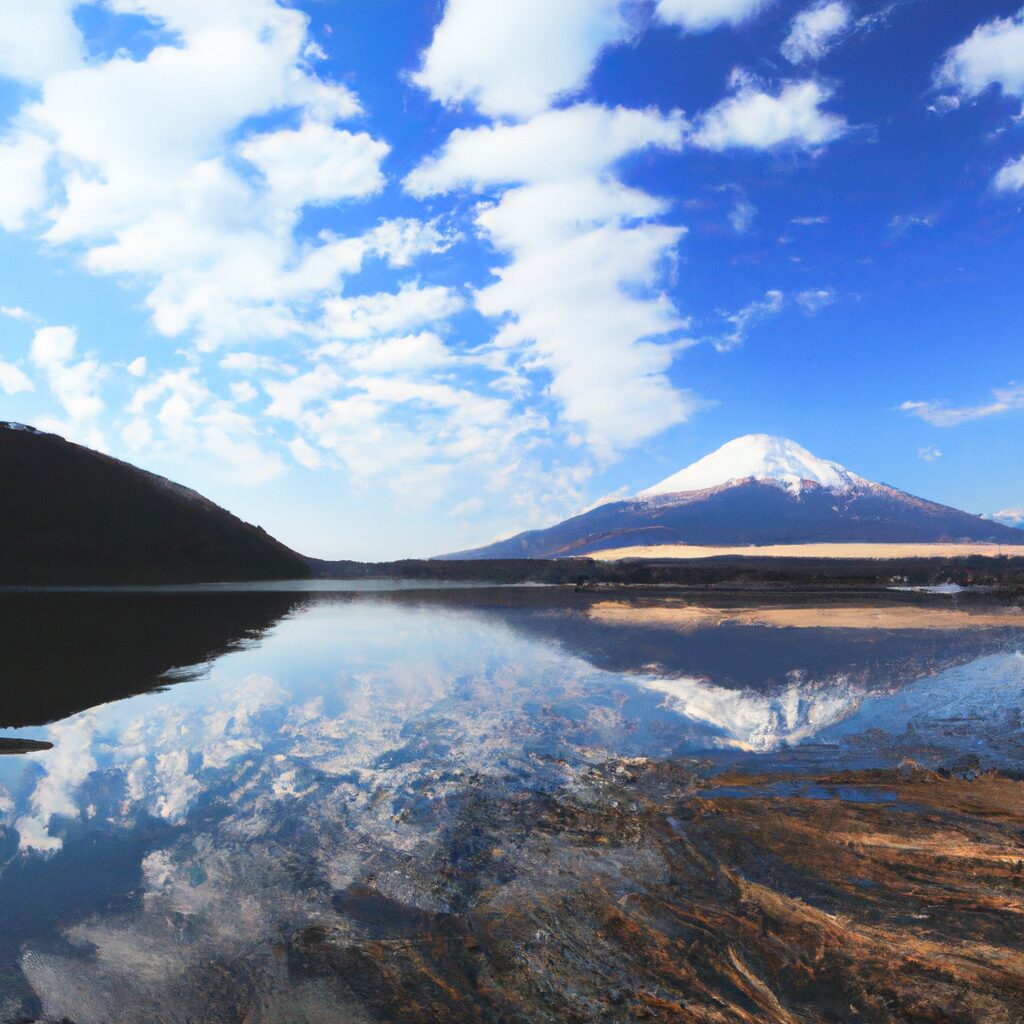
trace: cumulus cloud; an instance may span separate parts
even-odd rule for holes
[[[356,340],[410,332],[429,324],[440,324],[462,309],[465,303],[463,298],[452,289],[445,286],[423,286],[416,282],[407,282],[395,293],[384,292],[351,297],[338,297],[325,301],[323,308],[322,336],[330,340],[320,348],[320,354],[339,354],[346,346],[337,344],[337,339]]]
[[[25,373],[17,366],[11,363],[0,360],[0,388],[5,394],[12,395],[23,392],[30,392],[34,390],[34,385]]]
[[[541,371],[550,377],[549,392],[569,422],[580,427],[590,446],[604,458],[691,416],[701,404],[693,395],[675,388],[665,375],[679,344],[663,344],[688,324],[658,287],[659,271],[684,234],[683,227],[656,222],[666,212],[664,203],[615,179],[612,168],[624,157],[650,147],[681,149],[686,126],[681,114],[581,105],[543,112],[525,123],[455,131],[437,155],[425,161],[406,178],[406,188],[419,196],[468,188],[477,192],[512,185],[477,215],[478,231],[510,260],[493,271],[496,281],[476,292],[475,306],[483,315],[504,321],[493,340],[494,349],[518,367],[519,380]]]
[[[46,166],[51,154],[51,148],[46,140],[25,132],[17,132],[0,139],[0,165],[3,169],[3,187],[0,191],[0,227],[8,231],[17,231],[26,227],[30,215],[43,207],[46,201]]]
[[[261,171],[272,194],[287,208],[295,209],[307,204],[324,204],[347,198],[362,198],[379,191],[385,180],[379,164],[391,149],[386,143],[375,140],[365,132],[355,134],[313,121],[308,121],[296,130],[280,130],[249,137],[239,149],[240,155]]]
[[[1006,163],[997,174],[994,180],[994,185],[997,190],[1017,192],[1024,190],[1024,156],[1015,160]]]
[[[1024,409],[1024,385],[1012,383],[1005,387],[992,389],[993,401],[972,406],[952,406],[948,402],[932,401],[905,401],[899,408],[903,411],[915,416],[934,426],[949,427],[1005,413]]]
[[[104,403],[97,393],[108,371],[93,357],[75,361],[78,334],[72,326],[43,327],[35,333],[31,346],[30,355],[31,362],[44,376],[52,392],[72,421],[82,421],[98,415],[104,408]]]
[[[842,0],[831,0],[831,2],[820,3],[798,14],[793,20],[789,34],[781,45],[781,52],[786,59],[795,64],[820,60],[835,44],[850,25],[852,18],[849,6]]]
[[[330,367],[320,364],[308,373],[297,376],[286,381],[268,381],[263,386],[272,400],[266,411],[266,415],[293,420],[297,419],[308,404],[333,394],[341,387],[343,381]]]
[[[976,97],[990,87],[999,86],[1007,95],[1024,96],[1024,10],[1013,16],[994,19],[978,26],[968,38],[948,51],[935,74],[938,87],[950,88],[966,98]]]
[[[85,267],[96,274],[132,275],[148,287],[147,303],[158,331],[173,337],[195,330],[207,347],[244,338],[280,338],[301,330],[302,304],[336,288],[341,274],[358,272],[364,257],[376,252],[373,239],[341,239],[328,234],[314,242],[299,242],[297,232],[304,207],[360,200],[379,191],[385,181],[381,165],[389,150],[387,142],[334,125],[361,112],[358,100],[346,86],[315,76],[306,62],[307,16],[270,0],[200,6],[188,0],[110,0],[115,11],[145,16],[174,33],[139,59],[120,52],[108,59],[47,61],[37,98],[28,100],[16,116],[17,132],[0,141],[6,186],[0,201],[0,224],[11,231],[25,227],[31,216],[45,226],[48,242],[81,249]],[[250,122],[277,111],[300,124],[253,133]],[[75,5],[44,4],[51,14]]]
[[[702,32],[724,25],[736,25],[753,17],[768,5],[772,0],[657,0],[656,10],[659,18],[666,23],[676,25],[690,32]]]
[[[623,0],[519,0],[515,4],[500,0],[449,0],[429,46],[423,54],[420,69],[411,76],[413,82],[447,105],[470,103],[487,116],[527,118],[544,110],[555,98],[580,90],[602,48],[628,38],[631,31]]]
[[[767,92],[756,80],[741,72],[734,72],[731,81],[733,94],[705,113],[698,121],[693,141],[703,148],[718,151],[734,148],[767,149],[783,146],[811,149],[824,145],[837,139],[847,132],[848,124],[843,116],[820,109],[833,96],[830,88],[814,80],[785,82],[777,93]]]
[[[936,86],[940,89],[950,89],[952,94],[938,96],[934,109],[943,113],[958,108],[962,99],[974,99],[990,88],[998,88],[1007,96],[1024,99],[1024,8],[1015,15],[991,20],[978,26],[968,38],[948,51],[935,73]],[[1024,189],[1024,157],[1005,163],[992,180],[996,191],[1016,192]]]
[[[524,124],[499,124],[477,129],[461,129],[453,131],[437,156],[426,159],[405,178],[406,189],[420,197],[448,192],[461,187],[477,191],[503,184],[574,180],[602,172],[627,155],[651,147],[678,150],[682,147],[686,123],[679,111],[666,115],[654,110],[638,110],[621,107],[609,108],[594,104],[579,104],[572,107],[544,112]]]
[[[923,461],[931,463],[938,460],[943,456],[943,452],[935,446],[929,445],[918,449],[918,457]]]
[[[130,418],[122,433],[131,448],[168,452],[180,457],[200,452],[223,467],[227,476],[236,482],[255,486],[276,479],[286,471],[285,464],[264,436],[264,429],[248,415],[238,410],[232,401],[217,397],[201,377],[196,366],[189,365],[176,370],[165,371],[135,390],[126,411]]]
[[[72,13],[80,0],[33,0],[30,17],[24,4],[18,0],[0,0],[0,75],[31,84],[42,82],[53,73],[78,66],[83,60],[83,42]]]
[[[96,761],[91,749],[96,727],[95,712],[87,712],[49,727],[49,736],[54,745],[53,749],[37,759],[43,774],[32,791],[30,802],[32,812],[18,819],[14,825],[19,834],[21,848],[47,853],[56,852],[62,848],[62,840],[48,831],[53,817],[76,818],[80,817],[80,809],[74,798],[76,791],[96,768]]]

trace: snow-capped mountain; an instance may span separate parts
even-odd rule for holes
[[[837,463],[818,458],[793,441],[764,434],[751,434],[732,440],[715,451],[653,486],[639,492],[638,498],[651,498],[669,494],[698,491],[749,480],[775,483],[796,494],[807,484],[838,490],[850,490],[870,483]]]
[[[546,529],[530,531],[479,549],[446,556],[452,558],[556,558],[638,546],[696,545],[721,547],[821,543],[970,543],[1024,544],[1024,532],[863,478],[835,462],[821,459],[791,440],[762,434],[739,437],[630,499],[607,503]]]

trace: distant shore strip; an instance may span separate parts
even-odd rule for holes
[[[626,559],[693,559],[729,556],[831,559],[863,559],[952,558],[976,556],[999,557],[1024,557],[1024,545],[1000,545],[989,543],[852,543],[822,543],[722,546],[681,545],[637,546],[606,549],[587,553],[587,557],[604,561],[614,561]]]

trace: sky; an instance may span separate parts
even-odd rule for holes
[[[1024,524],[1024,234],[1024,8],[992,0],[556,0],[101,0],[0,0],[0,419],[30,423],[189,485],[307,555],[367,559],[425,556],[472,547],[640,491],[742,433],[776,433],[867,477],[976,513]]]

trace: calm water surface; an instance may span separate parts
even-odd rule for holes
[[[95,1021],[344,1020],[328,980],[299,976],[282,950],[296,930],[325,926],[402,933],[387,907],[402,906],[423,914],[456,914],[472,893],[473,858],[453,868],[449,832],[471,820],[474,798],[492,790],[559,793],[576,785],[583,770],[612,758],[693,758],[709,776],[727,766],[806,769],[897,764],[904,758],[959,770],[1023,766],[1024,644],[1017,626],[854,628],[744,623],[723,612],[680,624],[644,614],[665,600],[647,596],[608,616],[608,598],[553,589],[478,589],[449,591],[32,593],[0,594],[6,639],[0,653],[0,728],[4,736],[49,740],[53,750],[0,760],[0,1019]],[[368,885],[388,905],[359,902]]]

